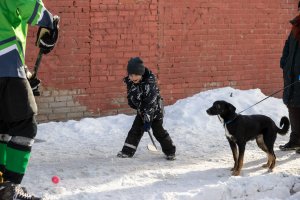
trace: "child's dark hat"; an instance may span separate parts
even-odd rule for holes
[[[143,60],[142,62],[141,58],[137,57],[135,57],[131,58],[128,62],[127,69],[128,74],[130,74],[143,75],[145,72],[145,66],[143,64]]]

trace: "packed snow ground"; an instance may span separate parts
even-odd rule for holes
[[[122,147],[128,131],[132,124],[134,116],[120,115],[98,118],[86,118],[78,121],[39,123],[37,138],[47,140],[44,142],[34,144],[31,160],[23,184],[32,192],[50,199],[71,200],[117,200],[122,199],[171,200],[175,199],[222,200],[234,199],[239,200],[300,200],[300,156],[291,151],[283,152],[278,150],[278,146],[288,141],[289,135],[283,136],[278,135],[275,145],[275,152],[277,156],[277,163],[273,173],[268,173],[260,166],[266,162],[266,155],[257,146],[255,140],[247,143],[243,169],[240,177],[234,177],[230,175],[230,169],[233,165],[231,150],[224,134],[225,132],[217,117],[206,115],[206,109],[210,107],[215,100],[225,100],[236,106],[238,112],[267,97],[258,89],[243,91],[227,87],[199,93],[191,97],[181,100],[170,106],[164,107],[166,111],[164,125],[169,132],[177,147],[177,161],[167,161],[162,153],[152,153],[147,150],[146,145],[151,142],[148,135],[144,135],[136,153],[133,158],[119,158],[115,156]],[[287,110],[281,99],[271,98],[248,110],[242,114],[264,114],[271,117],[278,126],[281,116],[288,116]],[[51,182],[51,176],[58,175],[62,180],[56,185]]]

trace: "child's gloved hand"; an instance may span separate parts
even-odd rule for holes
[[[144,128],[144,132],[146,132],[150,131],[151,125],[151,123],[149,122],[145,122],[143,128]]]
[[[151,119],[150,115],[146,114],[144,114],[143,119],[144,124],[143,129],[144,127],[144,132],[148,132],[150,130],[151,126]]]

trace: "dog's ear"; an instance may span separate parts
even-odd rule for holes
[[[227,105],[230,111],[235,112],[236,111],[236,107],[229,103]]]

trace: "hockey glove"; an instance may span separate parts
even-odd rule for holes
[[[53,21],[53,29],[49,29],[44,27],[39,27],[38,34],[37,32],[36,46],[38,46],[41,50],[43,54],[48,54],[54,47],[57,41],[59,32],[59,28],[58,24],[59,22],[59,18],[58,16],[54,16]]]
[[[24,67],[27,79],[28,80],[33,92],[34,96],[40,96],[39,87],[41,82],[40,79],[37,78],[33,76],[29,69],[28,69],[26,65]]]
[[[27,80],[29,81],[29,82],[33,92],[34,96],[40,96],[40,94],[39,87],[41,82],[40,79],[36,78],[32,78]]]
[[[146,132],[150,131],[151,125],[151,123],[149,122],[145,122],[143,126],[144,132]]]
[[[146,114],[144,114],[144,118],[143,119],[144,123],[143,128],[145,133],[146,132],[150,131],[151,125],[151,120],[150,115]]]

